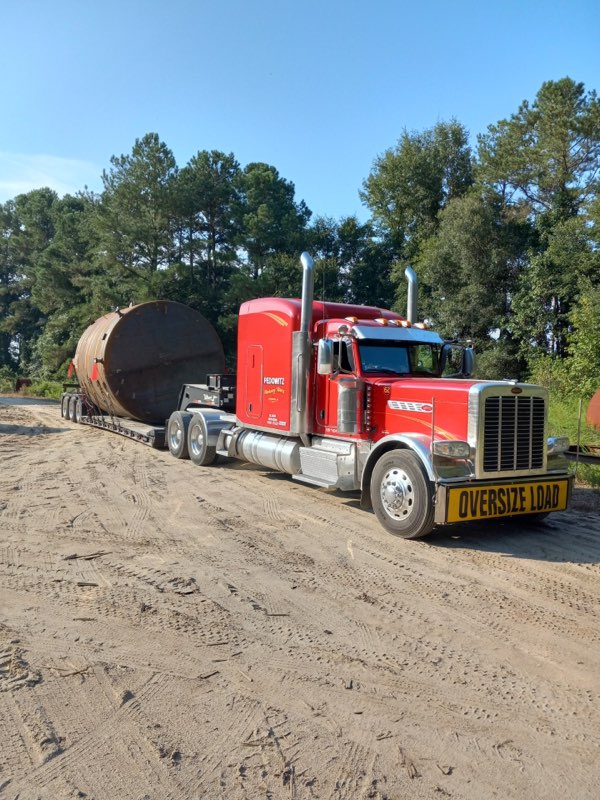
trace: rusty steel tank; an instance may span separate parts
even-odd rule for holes
[[[592,397],[588,405],[586,419],[589,426],[600,429],[600,389],[598,389]]]
[[[109,313],[98,319],[84,331],[78,343],[73,364],[82,390],[101,411],[115,416],[129,418],[153,424],[163,424],[176,407],[181,387],[183,383],[204,383],[208,374],[224,372],[225,362],[222,344],[211,323],[198,312],[181,303],[159,300],[136,305]]]

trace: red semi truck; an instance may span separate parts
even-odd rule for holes
[[[290,474],[293,479],[331,490],[360,491],[362,508],[372,507],[381,524],[391,533],[410,539],[425,536],[438,524],[517,516],[536,521],[552,511],[566,509],[571,487],[566,458],[569,440],[547,437],[547,391],[541,387],[509,381],[473,381],[473,350],[447,342],[416,319],[416,275],[408,267],[409,307],[406,319],[388,309],[313,301],[313,259],[305,252],[301,258],[304,270],[302,299],[262,298],[242,304],[239,317],[235,414],[205,406],[200,389],[183,388],[179,406],[167,423],[167,442],[172,453],[201,465],[211,464],[217,455],[241,459]],[[459,368],[451,373],[458,356]]]
[[[436,525],[486,519],[519,517],[523,521],[535,521],[567,507],[572,481],[567,469],[568,438],[547,438],[547,391],[541,387],[509,381],[473,380],[473,349],[445,341],[416,318],[416,274],[408,267],[409,295],[407,318],[381,308],[313,301],[313,259],[304,252],[302,299],[262,298],[243,303],[239,313],[237,377],[211,373],[203,383],[184,383],[166,426],[165,440],[172,454],[206,467],[220,456],[240,459],[289,474],[296,480],[329,490],[360,491],[362,508],[372,508],[385,530],[407,539],[428,535]],[[129,421],[106,421],[82,391],[63,396],[63,415],[141,438]],[[150,435],[150,442],[162,441],[161,435]]]

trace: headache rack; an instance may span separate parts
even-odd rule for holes
[[[177,408],[183,411],[195,408],[208,406],[222,409],[231,412],[235,412],[236,402],[236,374],[209,374],[205,384],[184,384],[181,389]]]

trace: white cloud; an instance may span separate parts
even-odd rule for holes
[[[20,194],[39,188],[48,187],[54,190],[61,196],[67,193],[74,193],[81,190],[86,186],[95,191],[101,191],[101,168],[91,162],[48,155],[11,153],[0,151],[0,202],[4,202]]]

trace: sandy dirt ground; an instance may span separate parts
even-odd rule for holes
[[[238,464],[197,467],[113,434],[61,420],[57,403],[4,397],[0,401],[0,797],[15,800],[90,798],[97,800],[280,799],[422,798],[596,800],[600,791],[600,527],[597,494],[580,488],[569,511],[552,516],[545,526],[529,530],[517,522],[447,528],[418,543],[389,536],[352,496],[329,495],[265,470]]]

